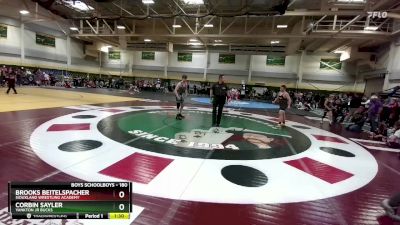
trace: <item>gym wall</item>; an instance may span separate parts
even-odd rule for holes
[[[0,38],[0,63],[7,64],[15,64],[23,66],[32,66],[57,69],[65,69],[90,73],[97,73],[105,75],[114,75],[144,77],[178,79],[184,73],[189,75],[190,79],[198,81],[216,81],[219,74],[224,74],[229,82],[240,84],[243,80],[249,84],[254,84],[270,86],[278,86],[283,83],[291,87],[310,89],[363,92],[365,84],[362,80],[356,78],[356,69],[353,64],[342,62],[342,69],[336,70],[319,69],[321,58],[336,57],[330,54],[306,54],[301,58],[300,54],[287,56],[285,66],[266,66],[266,55],[235,55],[235,63],[230,64],[218,62],[219,53],[213,53],[197,52],[192,54],[192,62],[182,62],[177,60],[177,52],[170,53],[166,52],[155,52],[155,60],[143,60],[141,57],[142,51],[128,51],[116,49],[110,49],[116,51],[121,51],[121,60],[110,60],[107,53],[101,53],[101,67],[100,60],[95,61],[85,58],[83,50],[84,46],[82,42],[73,38],[68,39],[63,33],[36,25],[25,26],[23,40],[21,40],[21,31],[19,23],[10,19],[0,18],[0,23],[8,25],[8,38]],[[56,47],[49,47],[36,44],[35,39],[36,33],[51,35],[56,38]],[[400,65],[394,63],[392,70],[394,74],[391,79],[400,79]],[[21,59],[21,46],[24,46],[25,57]],[[396,46],[395,57],[400,57],[400,52]],[[70,63],[66,56],[70,53]],[[301,72],[301,82],[298,76]]]

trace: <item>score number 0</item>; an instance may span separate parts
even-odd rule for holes
[[[120,191],[118,195],[119,197],[119,198],[123,199],[125,196],[125,192],[124,191]],[[120,205],[119,203],[119,210],[123,211],[125,206],[123,206],[125,205],[121,203]]]

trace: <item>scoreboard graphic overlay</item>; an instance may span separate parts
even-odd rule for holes
[[[62,183],[43,183],[9,182],[9,211],[12,215],[12,219],[129,219],[129,216],[132,211],[131,183],[127,182],[84,182]]]

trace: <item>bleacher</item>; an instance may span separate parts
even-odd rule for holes
[[[384,98],[391,97],[393,97],[400,98],[400,86],[395,86],[395,87],[388,89],[379,93],[380,96]]]

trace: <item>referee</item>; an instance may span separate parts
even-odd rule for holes
[[[228,88],[224,80],[224,75],[219,75],[218,83],[215,83],[212,87],[210,91],[210,95],[212,104],[213,105],[212,118],[212,126],[215,127],[219,127],[220,125],[223,109],[223,107],[226,102]],[[218,132],[218,129],[216,129],[215,132]],[[218,111],[217,113],[217,109],[218,107]]]

